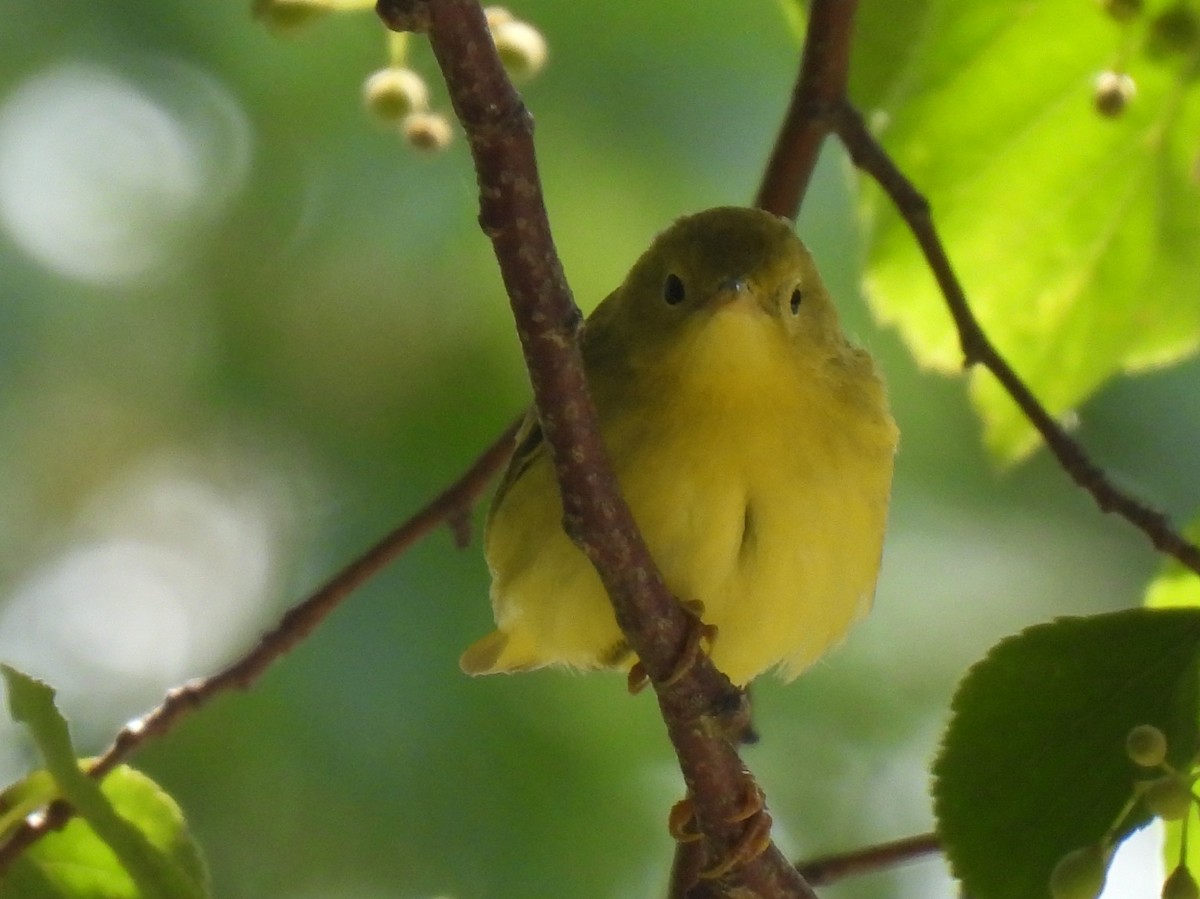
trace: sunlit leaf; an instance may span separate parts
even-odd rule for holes
[[[1165,51],[1151,40],[1161,1],[1127,24],[1116,23],[1098,4],[1066,0],[998,4],[980,0],[929,0],[898,13],[893,4],[865,4],[859,30],[863,43],[856,60],[856,99],[874,109],[884,145],[932,204],[935,220],[975,312],[1002,353],[1055,415],[1070,412],[1114,373],[1162,365],[1194,350],[1200,340],[1200,95],[1196,79],[1200,45]],[[959,370],[962,355],[945,306],[907,229],[877,189],[865,190],[864,209],[871,227],[868,292],[878,315],[896,324],[922,363],[948,371]],[[992,450],[1007,460],[1018,457],[1036,445],[1031,427],[988,374],[975,373],[971,389]],[[1137,93],[1118,116],[1104,116],[1096,109],[1097,78],[1110,67],[1129,73]]]
[[[8,666],[1,666],[13,718],[27,726],[46,763],[46,772],[54,779],[55,797],[67,800],[80,816],[61,832],[47,836],[21,857],[0,884],[0,897],[101,896],[112,899],[202,899],[207,896],[206,873],[198,852],[187,832],[179,807],[148,778],[126,767],[110,773],[101,785],[82,771],[71,743],[67,723],[55,706],[53,688]],[[4,794],[26,798],[44,790],[43,773],[32,774],[25,787],[10,787]]]
[[[63,830],[46,836],[23,854],[0,883],[0,899],[43,899],[102,895],[106,899],[142,899],[147,895],[139,889],[109,846],[83,819],[74,818]],[[149,843],[171,861],[201,892],[186,892],[180,895],[207,896],[207,873],[202,857],[188,830],[178,805],[150,778],[127,766],[119,766],[105,778],[101,786],[102,793],[122,817],[134,823]],[[36,772],[31,778],[37,778],[46,772]]]
[[[1144,606],[1155,608],[1186,607],[1200,607],[1200,576],[1173,559],[1168,559],[1163,565],[1159,574],[1148,586],[1144,599]],[[1193,521],[1186,530],[1185,537],[1194,542],[1200,541],[1200,522]]]

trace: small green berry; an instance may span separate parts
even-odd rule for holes
[[[1176,773],[1171,773],[1150,782],[1145,787],[1142,796],[1148,810],[1165,821],[1175,821],[1183,819],[1190,809],[1193,799],[1190,780]]]
[[[325,0],[255,0],[253,7],[253,15],[276,32],[289,32],[301,28],[333,11],[333,5]]]
[[[546,40],[538,29],[526,22],[515,20],[501,22],[492,27],[492,36],[502,62],[511,76],[521,80],[532,78],[544,67],[548,54]]]
[[[484,10],[486,21],[489,29],[494,29],[501,25],[515,20],[514,16],[507,8],[500,6],[488,6]]]
[[[1118,21],[1127,21],[1135,17],[1143,11],[1143,0],[1101,0],[1101,5],[1109,16]]]
[[[429,92],[426,84],[419,74],[407,68],[393,66],[379,70],[370,75],[364,84],[363,93],[365,105],[370,112],[385,123],[399,122],[411,113],[425,110],[428,105]]]
[[[1111,119],[1120,116],[1136,93],[1136,86],[1132,78],[1126,74],[1109,71],[1100,74],[1096,79],[1093,99],[1096,112]]]
[[[1180,864],[1172,872],[1164,883],[1161,895],[1163,899],[1200,899],[1200,888],[1191,873],[1185,865]]]
[[[410,145],[419,150],[432,152],[441,151],[449,144],[453,133],[450,123],[442,115],[426,112],[414,112],[404,119],[402,126],[405,139]]]
[[[1153,768],[1163,764],[1166,758],[1167,748],[1167,741],[1163,732],[1158,728],[1152,725],[1142,724],[1131,729],[1126,739],[1126,751],[1128,756],[1133,762],[1142,767]]]
[[[1108,858],[1104,848],[1099,843],[1073,850],[1062,856],[1052,871],[1049,883],[1051,896],[1055,899],[1096,899],[1102,892],[1106,878]]]
[[[1163,56],[1175,54],[1188,54],[1194,52],[1200,44],[1200,20],[1195,9],[1185,0],[1181,0],[1159,13],[1152,21],[1147,41],[1147,50],[1151,56]]]

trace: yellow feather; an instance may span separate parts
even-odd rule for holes
[[[621,286],[590,317],[583,333],[583,357],[607,449],[627,501],[667,584],[679,599],[703,602],[703,620],[719,628],[711,652],[715,665],[740,685],[776,666],[790,680],[837,642],[870,607],[880,560],[897,432],[870,357],[844,340],[833,306],[806,250],[786,222],[754,209],[717,208],[682,219],[658,237]],[[561,529],[562,509],[547,451],[531,419],[493,503],[485,536],[497,630],[465,651],[460,664],[470,674],[518,671],[552,664],[581,668],[627,667],[631,661],[599,577]]]

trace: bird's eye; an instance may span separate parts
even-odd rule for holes
[[[792,314],[798,314],[802,301],[803,297],[801,289],[798,287],[793,290],[790,301],[790,307]]]
[[[672,273],[667,275],[664,284],[663,293],[663,297],[666,303],[670,305],[676,305],[682,302],[685,297],[685,289],[682,280],[676,275]]]

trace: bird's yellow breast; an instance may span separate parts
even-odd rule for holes
[[[621,394],[621,379],[605,379],[606,387],[594,391],[604,439],[625,497],[667,584],[679,599],[703,602],[705,622],[719,628],[711,650],[714,664],[738,684],[778,665],[786,677],[795,676],[835,642],[870,605],[880,559],[896,434],[881,387],[865,354],[845,346],[828,358],[806,358],[784,339],[769,317],[753,309],[725,308],[637,375],[656,384],[633,399]],[[465,653],[463,667],[475,673],[559,664],[584,668],[605,667],[619,658],[622,639],[608,599],[592,566],[563,533],[552,468],[543,451],[509,487],[489,520],[485,549],[493,579],[492,596],[498,630]]]

